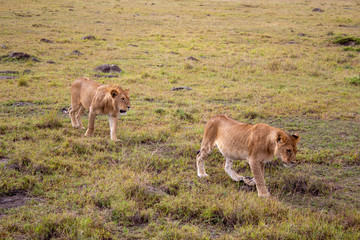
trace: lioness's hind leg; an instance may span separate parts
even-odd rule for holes
[[[83,129],[85,129],[82,124],[81,120],[81,116],[82,116],[85,110],[85,108],[81,105],[76,115],[76,119],[78,128]]]
[[[233,160],[229,158],[226,158],[225,167],[225,169],[224,167],[226,173],[235,181],[242,181],[246,178],[244,177],[239,175],[232,169],[233,165]]]
[[[78,111],[80,107],[79,105],[72,105],[69,109],[69,115],[71,119],[72,126],[75,128],[79,128],[78,122],[76,118],[76,116],[75,116]]]
[[[206,174],[204,162],[205,162],[207,156],[208,156],[212,149],[207,148],[207,149],[202,147],[200,151],[197,156],[196,160],[197,166],[197,173],[199,177],[208,177],[208,174]]]

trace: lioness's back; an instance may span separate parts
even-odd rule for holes
[[[88,111],[91,104],[92,99],[98,87],[102,85],[88,78],[79,78],[74,81],[71,86],[71,98],[72,104],[79,104],[83,106]]]

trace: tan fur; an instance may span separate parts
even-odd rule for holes
[[[266,187],[264,177],[264,167],[265,163],[271,161],[276,156],[280,157],[285,165],[292,165],[296,160],[297,144],[300,139],[298,135],[291,135],[278,128],[273,127],[263,123],[253,125],[239,122],[232,119],[226,116],[219,115],[212,118],[206,125],[200,151],[197,156],[197,172],[199,177],[204,177],[208,176],[205,171],[204,161],[216,145],[226,160],[225,165],[225,170],[230,177],[236,181],[244,181],[247,185],[257,185],[258,196],[267,197],[270,195]],[[232,168],[233,160],[247,160],[250,166],[254,179],[246,178],[237,174]]]
[[[84,128],[81,122],[81,117],[85,110],[89,110],[89,121],[88,128],[84,136],[88,136],[92,134],[94,130],[94,124],[96,115],[109,115],[110,133],[111,140],[116,141],[116,131],[117,119],[119,114],[126,114],[130,107],[129,90],[123,90],[120,86],[112,85],[104,86],[88,78],[81,78],[74,81],[71,86],[71,105],[69,113],[73,127],[85,129]]]

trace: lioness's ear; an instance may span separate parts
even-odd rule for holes
[[[294,138],[295,143],[298,143],[300,139],[300,136],[299,135],[295,133],[295,134],[292,135],[293,140]]]
[[[111,95],[113,98],[117,96],[119,93],[115,90],[111,90]]]

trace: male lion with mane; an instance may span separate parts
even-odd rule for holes
[[[264,172],[264,167],[265,163],[271,161],[276,156],[281,157],[282,161],[285,166],[291,166],[296,162],[297,144],[300,138],[297,134],[291,135],[278,128],[273,127],[263,123],[259,123],[254,125],[238,122],[226,116],[219,115],[212,118],[206,125],[201,147],[196,159],[197,165],[197,173],[199,177],[207,177],[204,164],[205,159],[216,145],[226,160],[225,165],[225,171],[234,181],[243,181],[249,185],[256,185],[259,197],[268,197],[270,194],[265,185]],[[245,160],[249,163],[254,179],[238,175],[232,168],[233,164],[233,160]]]
[[[88,78],[81,78],[74,81],[71,86],[71,106],[69,110],[72,126],[76,128],[84,128],[81,122],[81,117],[85,110],[89,110],[89,119],[88,128],[84,136],[89,136],[93,134],[96,115],[109,115],[110,133],[111,141],[117,141],[116,130],[118,115],[125,115],[130,108],[129,89],[123,90],[120,86],[114,85],[102,85]]]

